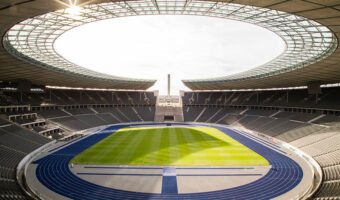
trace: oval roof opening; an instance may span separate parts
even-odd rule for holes
[[[125,17],[99,21],[83,25],[72,29],[63,34],[55,41],[54,46],[56,52],[73,63],[92,70],[112,75],[125,77],[154,79],[158,80],[151,90],[159,90],[161,94],[166,94],[167,74],[172,74],[172,94],[177,94],[178,90],[186,89],[180,80],[187,79],[199,79],[219,77],[245,71],[269,62],[284,52],[286,47],[284,41],[276,34],[266,29],[256,25],[238,21],[209,17],[177,15],[160,15],[156,16]]]

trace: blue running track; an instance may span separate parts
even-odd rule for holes
[[[78,177],[69,170],[69,161],[75,156],[106,137],[110,135],[118,129],[129,126],[159,125],[161,124],[146,124],[114,125],[97,133],[77,141],[42,158],[32,163],[37,164],[36,175],[40,182],[49,189],[59,194],[72,199],[91,200],[96,200],[149,199],[199,199],[203,200],[212,199],[235,199],[239,200],[244,199],[254,199],[258,200],[265,199],[271,199],[281,195],[289,191],[298,185],[303,177],[303,172],[300,166],[293,160],[288,157],[245,136],[226,128],[217,126],[210,126],[218,129],[264,157],[272,166],[268,173],[261,178],[248,184],[228,189],[210,192],[182,194],[175,194],[169,193],[157,194],[133,192],[114,189],[94,184],[86,181]],[[183,125],[192,126],[189,124],[181,124]],[[171,124],[165,124],[168,126]]]

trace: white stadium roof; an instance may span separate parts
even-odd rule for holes
[[[48,2],[41,0],[34,0],[30,1],[8,1],[0,4],[0,21],[2,25],[3,45],[0,49],[1,54],[0,73],[0,80],[14,81],[18,79],[29,79],[35,84],[77,87],[91,87],[121,89],[145,89],[154,84],[155,80],[126,78],[109,75],[92,71],[73,64],[58,54],[53,47],[54,41],[63,33],[75,27],[95,21],[120,17],[146,15],[195,15],[231,19],[255,24],[271,30],[282,38],[286,44],[286,49],[280,56],[265,64],[250,70],[236,74],[209,79],[189,80],[184,80],[185,85],[192,89],[198,90],[217,89],[240,89],[297,86],[305,85],[312,81],[320,81],[320,83],[331,83],[340,82],[340,56],[337,38],[339,34],[340,9],[337,1],[323,1],[319,0],[299,1],[290,0],[286,1],[236,1],[215,2],[211,1],[192,1],[178,0],[174,1],[154,0],[132,1],[90,1],[80,9],[78,14],[72,14],[69,9],[65,9],[65,5],[57,2]]]

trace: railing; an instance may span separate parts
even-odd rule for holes
[[[36,195],[35,194],[31,192],[31,188],[24,182],[23,183],[23,178],[27,177],[26,176],[26,170],[27,166],[29,163],[29,161],[44,150],[50,147],[56,143],[56,141],[52,141],[42,146],[25,156],[19,163],[16,170],[16,178],[18,182],[21,189],[30,197],[34,199],[38,199]]]

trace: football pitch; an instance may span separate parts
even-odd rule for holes
[[[258,154],[217,129],[208,127],[134,127],[132,128],[122,128],[79,154],[71,160],[71,163],[78,164],[103,165],[145,165],[149,166],[153,165],[164,166],[242,166],[269,165],[268,161]]]

